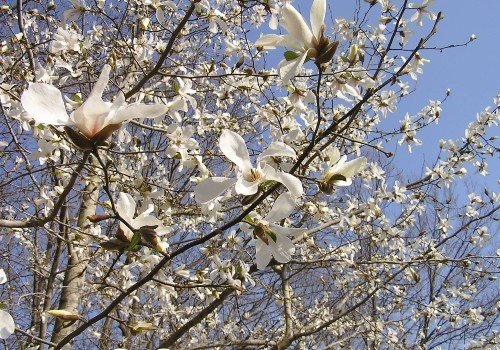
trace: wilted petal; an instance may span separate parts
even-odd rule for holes
[[[252,168],[249,155],[244,139],[238,134],[234,132],[229,130],[225,130],[221,135],[219,141],[219,146],[224,155],[235,164],[236,164],[239,169],[244,172],[250,171]]]
[[[282,15],[282,25],[287,31],[291,36],[295,38],[306,46],[310,46],[313,36],[307,24],[301,15],[293,6],[289,5],[285,5]]]
[[[277,141],[270,144],[265,151],[264,151],[259,155],[258,160],[259,161],[265,158],[266,157],[271,157],[284,156],[294,158],[296,157],[296,153],[294,149],[288,145],[282,142]]]
[[[36,123],[40,123],[54,125],[71,125],[70,120],[63,101],[61,92],[52,85],[40,83],[32,83],[26,91],[22,94],[21,99],[22,106],[30,116],[34,119]]]
[[[274,203],[272,208],[263,220],[272,223],[281,221],[283,219],[288,218],[293,211],[295,207],[295,203],[291,197],[289,193],[285,192],[278,197]]]
[[[300,71],[304,63],[307,56],[307,51],[306,51],[296,58],[292,60],[288,61],[286,59],[281,61],[278,66],[278,71],[281,79],[284,85],[289,84],[291,79],[295,77]]]
[[[255,43],[254,46],[261,46],[265,48],[274,48],[275,46],[279,46],[283,40],[283,35],[269,34],[268,35],[264,35],[259,38]]]
[[[214,199],[224,193],[228,189],[235,184],[237,180],[236,178],[216,177],[211,177],[204,180],[197,185],[194,191],[195,199],[197,203],[202,204],[206,203]]]
[[[323,25],[326,11],[326,0],[314,0],[314,1],[311,7],[310,14],[311,27],[313,35],[318,39],[319,39],[321,32],[321,26]]]
[[[7,339],[10,335],[14,333],[15,329],[15,323],[12,317],[8,312],[1,310],[0,311],[0,339]]]

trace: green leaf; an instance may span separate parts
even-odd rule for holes
[[[299,57],[299,56],[300,55],[293,51],[285,51],[284,54],[285,59],[288,61],[294,60],[295,59]]]
[[[131,240],[129,247],[130,250],[134,250],[136,249],[138,245],[141,240],[141,236],[140,232],[135,232]]]
[[[266,231],[266,233],[276,244],[277,240],[277,237],[275,233],[271,231]]]

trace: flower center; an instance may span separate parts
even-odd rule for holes
[[[263,173],[261,171],[252,168],[251,170],[247,172],[244,176],[244,179],[249,182],[252,182],[260,180],[264,177]]]

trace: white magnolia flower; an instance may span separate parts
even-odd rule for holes
[[[315,59],[318,64],[325,63],[331,60],[339,42],[330,42],[324,35],[325,28],[324,21],[326,9],[326,0],[314,0],[310,12],[310,17],[311,27],[309,27],[299,12],[292,6],[288,4],[284,6],[280,23],[287,31],[288,35],[278,35],[274,34],[264,35],[255,42],[255,46],[267,48],[273,48],[276,46],[284,46],[292,50],[285,53],[285,59],[280,62],[278,66],[279,74],[285,86],[294,77],[299,73],[306,59]]]
[[[1,310],[0,311],[0,339],[7,339],[10,335],[14,333],[15,329],[15,323],[12,317],[8,312]],[[7,282],[7,278],[5,273],[3,269],[0,269],[0,284],[3,284]]]
[[[328,167],[324,175],[320,184],[320,189],[324,192],[331,194],[334,186],[348,186],[352,184],[352,177],[363,170],[366,166],[367,162],[365,157],[360,157],[347,162],[347,156],[343,155],[341,158],[338,148],[333,148],[329,154]]]
[[[282,183],[290,192],[293,197],[298,197],[302,195],[303,191],[302,185],[299,179],[290,174],[275,169],[265,162],[265,159],[269,157],[296,157],[295,151],[289,146],[281,142],[274,142],[270,144],[268,148],[259,155],[257,159],[257,167],[253,166],[244,140],[241,136],[234,132],[226,129],[221,135],[219,141],[219,146],[224,155],[236,165],[237,169],[237,174],[236,178],[219,177],[211,177],[204,180],[197,185],[194,192],[196,201],[201,204],[211,201],[222,194],[228,189],[234,185],[236,192],[242,195],[249,196],[257,193],[259,185],[264,182],[269,180]]]
[[[165,113],[168,107],[158,104],[147,105],[138,103],[132,104],[126,104],[124,95],[121,91],[116,97],[113,103],[102,101],[102,95],[109,80],[110,66],[106,64],[86,101],[69,115],[66,110],[61,91],[49,84],[37,83],[31,83],[28,89],[21,95],[21,103],[28,114],[38,123],[53,125],[76,126],[79,130],[88,140],[103,141],[124,122],[141,117],[153,118]]]
[[[71,21],[76,21],[82,16],[85,11],[87,6],[84,0],[70,0],[71,4],[73,5],[71,9],[65,10],[63,14],[63,18],[66,22],[68,20]]]
[[[435,20],[438,18],[435,14],[428,10],[428,7],[432,5],[433,4],[435,0],[424,0],[421,4],[411,3],[408,6],[408,8],[416,9],[417,10],[410,20],[412,22],[416,21],[420,27],[421,26],[423,25],[423,17],[426,16],[431,20]]]
[[[290,261],[291,257],[295,250],[293,242],[288,236],[297,236],[303,232],[303,229],[291,228],[287,228],[276,224],[290,215],[294,209],[295,204],[289,193],[282,193],[276,200],[273,206],[267,215],[262,219],[257,213],[253,212],[246,218],[247,222],[243,222],[239,225],[243,231],[253,236],[256,247],[256,264],[259,269],[265,268],[269,263],[273,257],[280,263],[286,263]]]
[[[162,221],[150,214],[154,211],[153,204],[149,205],[147,209],[137,215],[136,214],[136,205],[135,201],[131,195],[126,193],[121,192],[116,203],[116,209],[121,217],[123,219],[132,227],[136,230],[140,230],[145,227],[151,228],[155,233],[155,235],[144,236],[148,231],[141,231],[141,239],[151,245],[156,249],[162,252],[166,252],[166,245],[157,238],[156,235],[162,235],[166,233],[167,229],[163,225]],[[127,240],[131,243],[134,233],[125,223],[120,221],[119,226]]]

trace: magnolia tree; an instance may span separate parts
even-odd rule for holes
[[[420,176],[410,175],[395,156],[422,144],[417,133],[438,121],[448,93],[422,105],[419,113],[411,115],[397,107],[413,91],[426,63],[426,52],[470,44],[441,43],[438,24],[444,18],[433,1],[377,0],[352,2],[353,18],[338,18],[334,1],[223,0],[39,1],[3,1],[1,6],[0,121],[0,265],[0,337],[5,349],[208,349],[212,348],[339,349],[490,349],[498,343],[498,285],[494,284],[498,254],[493,237],[499,197],[476,180],[487,173],[487,162],[498,154],[492,127],[498,124],[500,98],[472,119],[461,139],[435,141],[437,157],[424,166]]]

